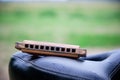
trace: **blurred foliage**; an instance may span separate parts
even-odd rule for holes
[[[41,4],[37,4],[37,7],[35,6],[36,4],[25,5],[19,4],[11,4],[5,3],[7,4],[2,5],[2,8],[0,8],[0,41],[3,42],[8,43],[12,43],[16,41],[20,41],[26,39],[37,40],[48,41],[64,43],[77,44],[83,46],[92,46],[90,47],[99,46],[120,46],[120,30],[120,10],[118,9],[119,5],[113,4],[107,4],[103,7],[100,7],[103,5],[95,5],[91,4],[91,5],[87,5],[82,6],[74,4],[72,6],[67,4],[57,5],[50,4],[46,5],[45,3],[40,5]],[[98,7],[98,9],[96,8],[95,7]],[[90,6],[92,5],[93,6],[93,7]]]
[[[44,19],[49,18],[53,18],[57,17],[57,12],[56,14],[57,11],[50,9],[45,9],[47,10],[43,10],[39,12],[39,17],[42,18],[46,18]]]

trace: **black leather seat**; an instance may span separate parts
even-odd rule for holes
[[[20,52],[15,53],[12,57],[10,61],[9,68],[9,70],[10,80],[120,80],[120,50],[116,50],[112,51],[100,54],[90,55],[85,58],[73,59],[61,57],[45,56],[47,57],[42,56],[38,56],[38,57],[28,54]]]

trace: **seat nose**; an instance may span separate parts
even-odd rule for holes
[[[110,53],[108,57],[103,61],[103,65],[106,65],[105,69],[107,73],[107,75],[108,73],[110,77],[113,77],[118,70],[120,70],[120,50],[118,50],[109,52]]]
[[[107,74],[105,75],[112,78],[119,69],[120,71],[120,50],[113,50],[115,51],[111,51],[109,52],[96,55],[91,55],[83,59],[84,60],[91,61],[95,61],[96,62],[97,61],[100,65],[100,67],[99,67],[102,71],[102,72]]]
[[[115,50],[104,53],[96,54],[98,55],[94,54],[96,55],[90,55],[89,57],[89,55],[86,57],[80,58],[83,60],[96,61],[110,62],[113,63],[119,62],[120,61],[119,57],[120,59],[120,48],[119,50]],[[114,63],[114,65],[115,65],[115,64]]]

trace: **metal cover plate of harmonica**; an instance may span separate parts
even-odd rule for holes
[[[35,41],[29,40],[25,40],[22,42],[16,42],[15,47],[17,49],[22,51],[23,52],[24,52],[35,55],[41,55],[54,56],[58,56],[67,57],[74,58],[85,57],[87,52],[86,49],[82,49],[77,45],[62,44],[57,43],[45,42]]]

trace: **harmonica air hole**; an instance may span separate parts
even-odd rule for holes
[[[61,48],[61,51],[64,52],[65,50],[65,48]]]
[[[35,46],[31,44],[30,43],[30,48],[33,48]]]
[[[39,49],[39,45],[35,45],[35,49]]]
[[[56,47],[56,51],[60,51],[60,48],[58,47]]]
[[[44,46],[40,46],[40,49],[44,49]]]
[[[76,52],[76,49],[72,49],[72,52]]]
[[[70,48],[66,48],[68,49],[65,51],[70,52]]]
[[[55,47],[51,47],[51,50],[54,51],[55,49]]]
[[[47,47],[44,49],[49,50],[49,46],[45,46]]]
[[[29,44],[25,44],[25,48],[28,48],[29,46]]]

